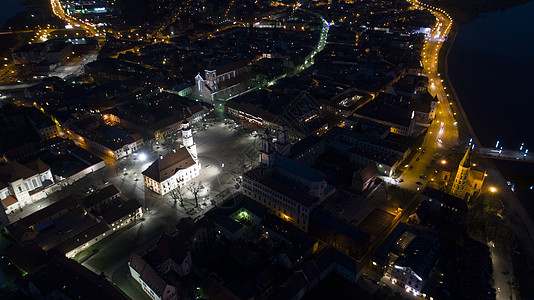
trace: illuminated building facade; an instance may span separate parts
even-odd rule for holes
[[[198,157],[196,146],[193,140],[190,124],[184,121],[182,126],[183,144],[184,147],[177,149],[163,156],[161,156],[148,167],[143,173],[145,187],[159,194],[164,195],[173,190],[184,186],[188,182],[199,175],[201,167]]]
[[[482,187],[486,173],[485,171],[480,171],[473,168],[477,166],[473,161],[472,152],[475,146],[470,144],[464,156],[460,162],[452,187],[451,193],[456,196],[463,199],[468,198],[472,196],[480,191]]]
[[[54,182],[50,167],[40,160],[38,160],[26,165],[23,165],[17,162],[9,162],[0,167],[0,198],[6,212],[8,213],[21,208],[34,201],[34,197],[31,196],[37,191],[45,187],[53,184]]]

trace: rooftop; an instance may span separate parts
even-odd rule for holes
[[[443,203],[444,204],[458,209],[462,211],[467,211],[468,209],[466,201],[462,199],[442,191],[431,188],[428,188],[423,191],[422,196],[427,197],[432,200],[436,200]]]
[[[260,183],[271,189],[296,201],[304,205],[310,207],[318,200],[305,193],[293,186],[285,183],[275,178],[262,174],[260,170],[251,170],[243,175],[244,176],[256,180]]]
[[[187,149],[188,148],[183,147],[169,153],[153,162],[142,174],[158,182],[162,182],[171,177],[177,172],[182,169],[187,169],[195,164],[194,160]]]
[[[88,196],[82,200],[83,205],[88,209],[94,206],[99,204],[99,203],[116,195],[120,194],[120,192],[114,185],[110,185]]]
[[[50,264],[38,272],[24,279],[32,283],[32,289],[36,289],[46,298],[62,294],[71,299],[127,299],[129,298],[113,285],[104,277],[96,274],[75,261],[59,256],[53,258]]]
[[[124,202],[120,204],[116,207],[110,210],[103,213],[102,217],[106,223],[111,225],[112,224],[118,220],[131,214],[136,212],[141,206],[141,205],[137,200],[133,199],[126,202]]]
[[[50,218],[57,213],[61,211],[72,207],[76,205],[76,202],[73,196],[68,196],[56,202],[55,202],[44,208],[20,220],[15,222],[10,225],[22,225],[28,228],[35,226],[44,221]]]
[[[321,172],[290,159],[283,157],[278,157],[274,165],[274,167],[296,176],[296,177],[303,178],[311,182],[320,182],[326,180],[326,176]]]

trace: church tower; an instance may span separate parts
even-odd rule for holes
[[[215,69],[212,65],[212,63],[211,60],[208,66],[205,70],[205,75],[206,79],[205,79],[207,84],[213,92],[214,91],[218,89],[217,82],[216,78],[217,80],[216,67]]]
[[[279,131],[277,138],[277,141],[275,145],[276,151],[278,154],[285,157],[289,155],[290,150],[290,146],[288,134],[288,130],[283,126],[282,126]]]
[[[266,129],[261,139],[262,142],[260,152],[260,162],[262,166],[267,168],[273,165],[275,161],[275,151],[272,138],[270,135],[269,129]]]
[[[466,194],[471,191],[469,179],[472,163],[472,151],[475,145],[470,143],[466,152],[460,162],[452,188],[451,193],[461,198],[464,198]]]
[[[186,147],[189,152],[195,161],[198,161],[198,157],[197,152],[196,145],[193,140],[192,132],[191,127],[189,123],[185,118],[182,124],[182,130],[183,146]]]
[[[205,82],[205,81],[200,74],[199,72],[198,74],[195,78],[196,86],[196,91],[200,97],[203,97],[203,86]]]
[[[414,133],[415,125],[415,111],[412,111],[410,123],[408,130],[407,135],[410,136]]]

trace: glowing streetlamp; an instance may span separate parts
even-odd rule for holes
[[[497,189],[494,187],[490,187],[490,189],[489,189],[491,193],[493,193],[497,192]]]
[[[147,159],[147,157],[145,153],[140,153],[139,155],[139,159],[142,163],[143,162]]]

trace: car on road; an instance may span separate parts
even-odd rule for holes
[[[418,185],[422,185],[422,183],[418,181],[414,182]]]
[[[424,179],[428,178],[427,177],[427,176],[423,174],[419,176],[419,178]]]
[[[418,157],[417,156],[416,161],[419,161],[420,159],[420,157]]]
[[[208,163],[205,167],[206,168],[208,168],[212,165],[209,164]]]
[[[404,180],[400,178],[399,178],[395,180],[397,181],[395,182],[400,183],[404,181]]]

